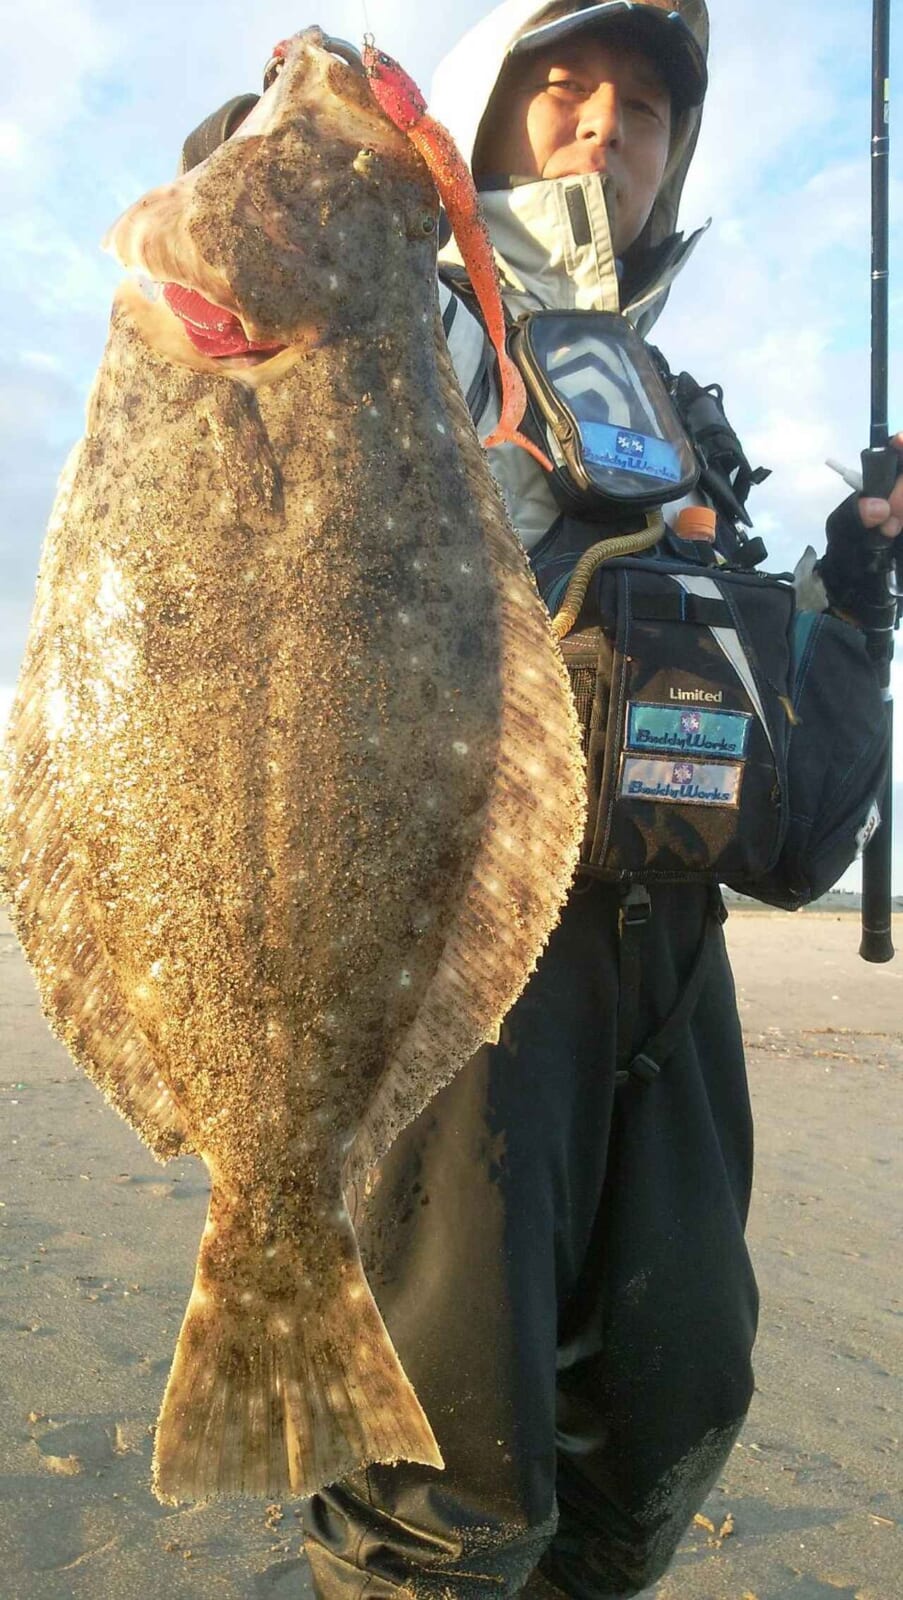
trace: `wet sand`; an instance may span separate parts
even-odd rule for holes
[[[846,914],[783,915],[742,910],[728,923],[758,1126],[757,1182],[749,1235],[763,1297],[755,1403],[730,1463],[670,1573],[651,1593],[659,1600],[900,1600],[903,1590],[899,1448],[903,1354],[899,1154],[903,1071],[903,959],[879,969],[859,961],[857,922]],[[13,1600],[309,1600],[310,1590],[294,1508],[232,1505],[180,1510],[158,1506],[149,1489],[151,1434],[190,1284],[207,1194],[203,1169],[191,1159],[160,1168],[51,1038],[39,1012],[30,976],[0,912],[0,1085],[6,1133],[0,1202],[0,1597]]]

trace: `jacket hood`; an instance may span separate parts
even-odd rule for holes
[[[576,304],[568,279],[574,273],[574,242],[567,237],[567,210],[562,191],[578,179],[542,180],[484,194],[484,205],[504,280],[519,293],[533,289],[533,297],[549,307]],[[480,126],[513,42],[554,8],[532,0],[504,0],[460,39],[435,70],[429,111],[448,128],[465,158],[471,163]],[[703,107],[695,107],[676,114],[670,156],[661,188],[642,233],[626,253],[622,269],[642,303],[642,315],[634,318],[630,304],[624,308],[645,334],[663,308],[670,283],[698,239],[698,232],[685,244],[675,232],[681,196],[698,137]],[[592,261],[584,271],[579,303],[585,308],[611,310],[618,302],[618,287],[604,205],[593,206],[590,188],[605,183],[597,177],[582,181],[593,220]],[[679,11],[705,56],[710,32],[705,0],[668,0],[668,9]],[[532,285],[530,256],[545,251],[552,266],[545,271],[541,288]],[[460,260],[453,242],[442,251],[442,259],[453,262]],[[602,265],[595,295],[590,285],[597,264]],[[639,0],[661,8],[664,0]]]

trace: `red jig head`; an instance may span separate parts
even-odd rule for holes
[[[501,416],[495,430],[483,441],[486,448],[505,443],[517,444],[529,452],[548,471],[554,470],[547,456],[517,428],[527,407],[527,396],[519,369],[507,353],[505,319],[499,279],[492,247],[470,171],[447,129],[428,115],[425,99],[409,75],[390,57],[376,49],[371,39],[366,39],[362,56],[373,97],[392,123],[406,134],[429,170],[453,232],[497,356],[502,390]]]
[[[383,111],[400,130],[407,132],[419,122],[426,112],[426,101],[411,77],[393,59],[377,49],[370,43],[365,43],[362,58],[372,93]]]

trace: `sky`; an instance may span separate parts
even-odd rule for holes
[[[65,456],[82,431],[85,400],[104,345],[110,301],[121,271],[98,243],[125,206],[175,171],[183,138],[206,114],[235,93],[259,87],[261,71],[276,41],[312,22],[355,42],[368,30],[427,90],[433,68],[448,47],[490,8],[480,0],[434,1],[429,7],[403,0],[324,0],[308,13],[273,0],[87,0],[0,0],[6,66],[0,82],[0,213],[5,218],[0,273],[0,724],[5,718],[23,651],[43,533]],[[654,336],[673,368],[723,386],[726,410],[752,462],[773,472],[749,504],[774,570],[790,568],[808,542],[821,551],[825,515],[848,492],[823,464],[828,455],[854,465],[869,433],[869,174],[871,5],[863,0],[712,0],[711,86],[696,158],[684,194],[680,224],[687,231],[711,217],[712,226],[675,288]],[[895,178],[891,198],[891,427],[903,426],[903,182]],[[903,170],[903,93],[892,107],[892,172]],[[903,17],[893,35],[891,81],[903,84]],[[903,822],[896,850],[895,890],[903,893]],[[899,804],[903,805],[903,733],[895,764]],[[903,658],[895,666],[895,693],[903,702]]]

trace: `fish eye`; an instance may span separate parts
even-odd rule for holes
[[[437,226],[437,220],[433,213],[420,210],[405,219],[405,233],[408,238],[414,240],[424,239],[435,233]]]
[[[362,147],[358,152],[352,164],[354,170],[363,176],[367,176],[371,175],[374,159],[375,161],[375,151],[370,147]]]

